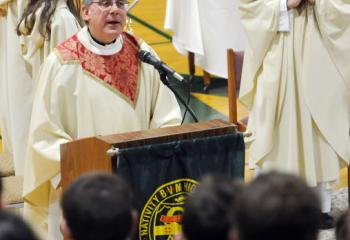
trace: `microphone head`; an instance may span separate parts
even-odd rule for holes
[[[138,54],[138,57],[142,62],[147,63],[153,66],[158,70],[160,70],[165,73],[172,76],[181,81],[183,80],[183,77],[175,72],[175,71],[168,66],[164,63],[149,52],[148,51],[140,50]]]
[[[162,62],[159,60],[149,52],[148,51],[140,50],[138,56],[141,61],[149,64],[152,65],[157,68]]]
[[[140,50],[138,56],[141,61],[146,62],[147,62],[147,59],[150,54],[149,52],[142,50]]]

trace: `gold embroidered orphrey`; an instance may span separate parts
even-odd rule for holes
[[[192,179],[186,178],[182,178],[167,183],[160,186],[152,195],[144,207],[141,214],[139,224],[139,240],[171,240],[175,234],[180,233],[182,230],[181,221],[182,223],[182,215],[184,210],[183,206],[188,194],[194,190],[198,184],[198,182]]]

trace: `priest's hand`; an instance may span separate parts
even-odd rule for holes
[[[303,0],[287,0],[287,5],[288,9],[290,9],[297,8],[299,5]]]

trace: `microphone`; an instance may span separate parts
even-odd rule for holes
[[[180,81],[183,81],[184,79],[180,74],[176,73],[173,69],[168,66],[163,62],[158,59],[149,52],[142,50],[139,53],[139,59],[143,62],[147,63],[155,67],[157,70],[165,72],[166,74],[171,76],[175,78]]]

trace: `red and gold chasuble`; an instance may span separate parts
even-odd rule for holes
[[[81,67],[89,74],[95,78],[101,81],[106,85],[119,93],[123,98],[134,106],[135,106],[138,94],[139,82],[138,72],[140,63],[138,57],[139,47],[136,38],[126,33],[122,33],[123,43],[122,49],[118,53],[111,55],[99,55],[94,53],[85,47],[78,39],[77,34],[73,36],[61,44],[57,46],[57,54],[63,64],[80,63]]]

